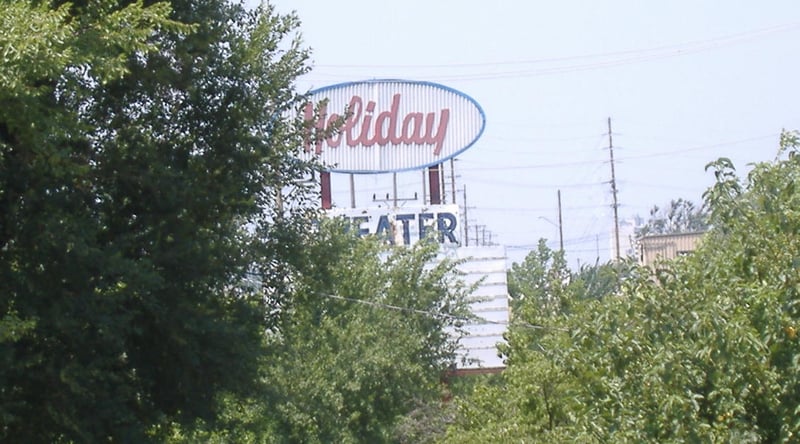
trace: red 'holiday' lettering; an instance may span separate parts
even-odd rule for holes
[[[315,142],[315,153],[321,154],[323,142],[330,148],[338,148],[343,140],[350,147],[360,146],[367,147],[405,144],[426,145],[433,145],[433,154],[438,156],[442,149],[449,123],[450,109],[445,108],[437,113],[410,112],[403,116],[399,113],[401,98],[401,93],[393,96],[390,108],[375,115],[377,103],[371,100],[364,106],[364,101],[360,96],[354,95],[349,102],[349,115],[340,130],[325,139],[321,138]],[[322,105],[313,128],[320,132],[331,127],[342,116],[334,113],[327,115],[327,105]],[[307,104],[304,115],[307,121],[314,120],[313,105]],[[307,136],[305,150],[311,151],[311,138]]]

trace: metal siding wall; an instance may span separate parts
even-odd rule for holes
[[[641,251],[641,256],[640,260],[642,264],[650,266],[659,260],[670,260],[676,258],[682,253],[694,251],[703,237],[703,233],[682,233],[680,234],[647,236],[639,239]]]
[[[506,367],[503,361],[497,354],[497,344],[504,342],[503,336],[506,331],[509,319],[508,294],[506,272],[506,257],[504,247],[458,247],[457,258],[466,260],[459,267],[465,283],[470,284],[481,281],[480,285],[472,295],[470,309],[474,315],[484,320],[465,326],[468,335],[461,339],[459,354],[469,360],[466,364],[459,364],[459,369],[494,368]]]

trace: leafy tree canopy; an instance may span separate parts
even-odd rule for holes
[[[661,208],[655,205],[650,211],[649,218],[644,226],[640,227],[636,231],[637,236],[699,232],[705,231],[709,228],[708,219],[708,215],[705,206],[697,207],[693,202],[680,198],[676,200],[671,200],[668,208]]]
[[[599,299],[579,299],[579,293],[567,291],[561,295],[570,301],[568,314],[530,309],[517,310],[508,339],[509,366],[503,375],[504,386],[480,388],[459,403],[459,415],[447,435],[450,442],[514,441],[565,442],[795,442],[800,432],[800,381],[798,329],[800,290],[797,271],[800,248],[797,233],[800,228],[800,196],[795,185],[800,177],[798,133],[783,134],[779,159],[756,165],[743,182],[738,178],[729,160],[721,159],[708,165],[718,182],[704,195],[712,227],[702,247],[693,254],[665,264],[657,271],[634,269],[622,276],[622,284],[616,294]]]
[[[288,294],[278,285],[286,281],[282,267],[299,249],[302,216],[287,209],[302,209],[305,196],[292,180],[307,176],[314,167],[297,161],[293,151],[303,143],[302,122],[277,117],[303,102],[293,88],[294,78],[305,71],[306,54],[296,36],[297,18],[276,14],[270,6],[251,11],[222,0],[175,0],[171,4],[100,0],[82,0],[71,3],[1,0],[0,11],[0,317],[0,441],[37,442],[160,441],[174,424],[193,425],[199,417],[210,423],[218,419],[221,399],[245,400],[263,391],[260,373],[271,306]],[[256,267],[271,297],[247,279]]]
[[[409,434],[409,423],[417,411],[437,412],[442,399],[442,377],[456,362],[457,328],[467,320],[466,299],[469,289],[462,285],[452,260],[437,258],[438,244],[424,242],[412,247],[385,247],[377,239],[357,238],[354,233],[345,234],[342,225],[326,222],[315,231],[291,274],[293,298],[281,305],[275,325],[268,335],[268,348],[261,374],[268,386],[264,400],[247,404],[230,403],[223,429],[181,434],[177,442],[219,441],[228,442],[393,442]]]

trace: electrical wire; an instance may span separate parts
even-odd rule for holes
[[[487,179],[471,178],[469,182],[472,183],[492,185],[511,186],[516,188],[529,189],[554,189],[552,188],[567,189],[582,188],[593,187],[605,184],[602,182],[563,184],[558,185],[554,184],[526,184],[519,181],[485,180]]]
[[[532,65],[599,59],[607,59],[593,62],[577,63],[538,68],[533,68],[505,71],[434,75],[425,75],[426,79],[438,81],[462,81],[493,80],[562,74],[599,69],[693,54],[733,45],[776,33],[787,32],[800,28],[800,22],[790,23],[737,34],[680,44],[662,46],[647,49],[619,51],[600,54],[514,61],[483,62],[471,64],[421,65],[318,65],[319,67],[329,69],[374,69],[378,68],[389,69],[407,68],[420,69],[450,69],[481,68],[497,66]],[[352,72],[344,74],[329,74],[314,71],[309,75],[315,78],[352,78]]]
[[[713,49],[746,41],[776,33],[787,32],[800,28],[800,21],[783,24],[740,33],[669,45],[665,45],[642,49],[624,50],[602,53],[521,60],[462,63],[435,64],[320,64],[315,66],[322,68],[339,69],[397,69],[401,68],[416,69],[428,69],[475,68],[501,66],[530,65],[586,60],[587,59],[629,57],[639,57],[653,55],[667,56],[672,55],[680,55],[709,49]]]
[[[569,330],[556,327],[550,327],[521,322],[492,321],[473,315],[473,317],[462,317],[439,312],[427,311],[408,307],[404,307],[356,298],[351,298],[335,295],[317,292],[316,295],[327,298],[351,302],[369,306],[377,308],[436,317],[444,317],[453,320],[462,321],[467,323],[477,321],[481,323],[508,326],[520,326],[533,329],[567,331]]]
[[[712,149],[744,143],[760,141],[778,137],[780,133],[773,133],[765,135],[757,136],[749,138],[711,144],[700,145],[674,150],[643,154],[622,156],[618,157],[615,161],[621,163],[627,160],[634,160],[676,155],[691,152]],[[518,170],[541,169],[557,168],[573,166],[587,165],[608,163],[607,160],[600,161],[596,160],[583,160],[585,161],[562,162],[522,165],[461,167],[460,171],[482,171],[505,170]],[[624,148],[616,146],[614,148]]]

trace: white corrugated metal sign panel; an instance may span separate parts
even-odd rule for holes
[[[321,129],[332,127],[338,119],[344,119],[340,131],[323,140],[309,139],[303,156],[317,156],[331,171],[349,173],[379,173],[412,170],[438,164],[459,154],[474,144],[485,129],[485,116],[479,104],[472,98],[460,92],[436,83],[398,80],[371,80],[329,86],[311,92],[311,103],[321,106],[319,116],[314,116],[310,108],[306,108],[306,119],[313,121],[315,127]]]
[[[481,282],[471,297],[470,311],[480,319],[464,327],[468,334],[460,340],[460,357],[466,358],[466,362],[459,364],[459,368],[466,369],[489,368],[487,369],[505,367],[503,360],[498,355],[497,344],[504,342],[503,335],[506,331],[509,318],[505,247],[491,246],[493,247],[463,247],[457,249],[455,256],[466,261],[458,267],[462,272],[465,283]]]

